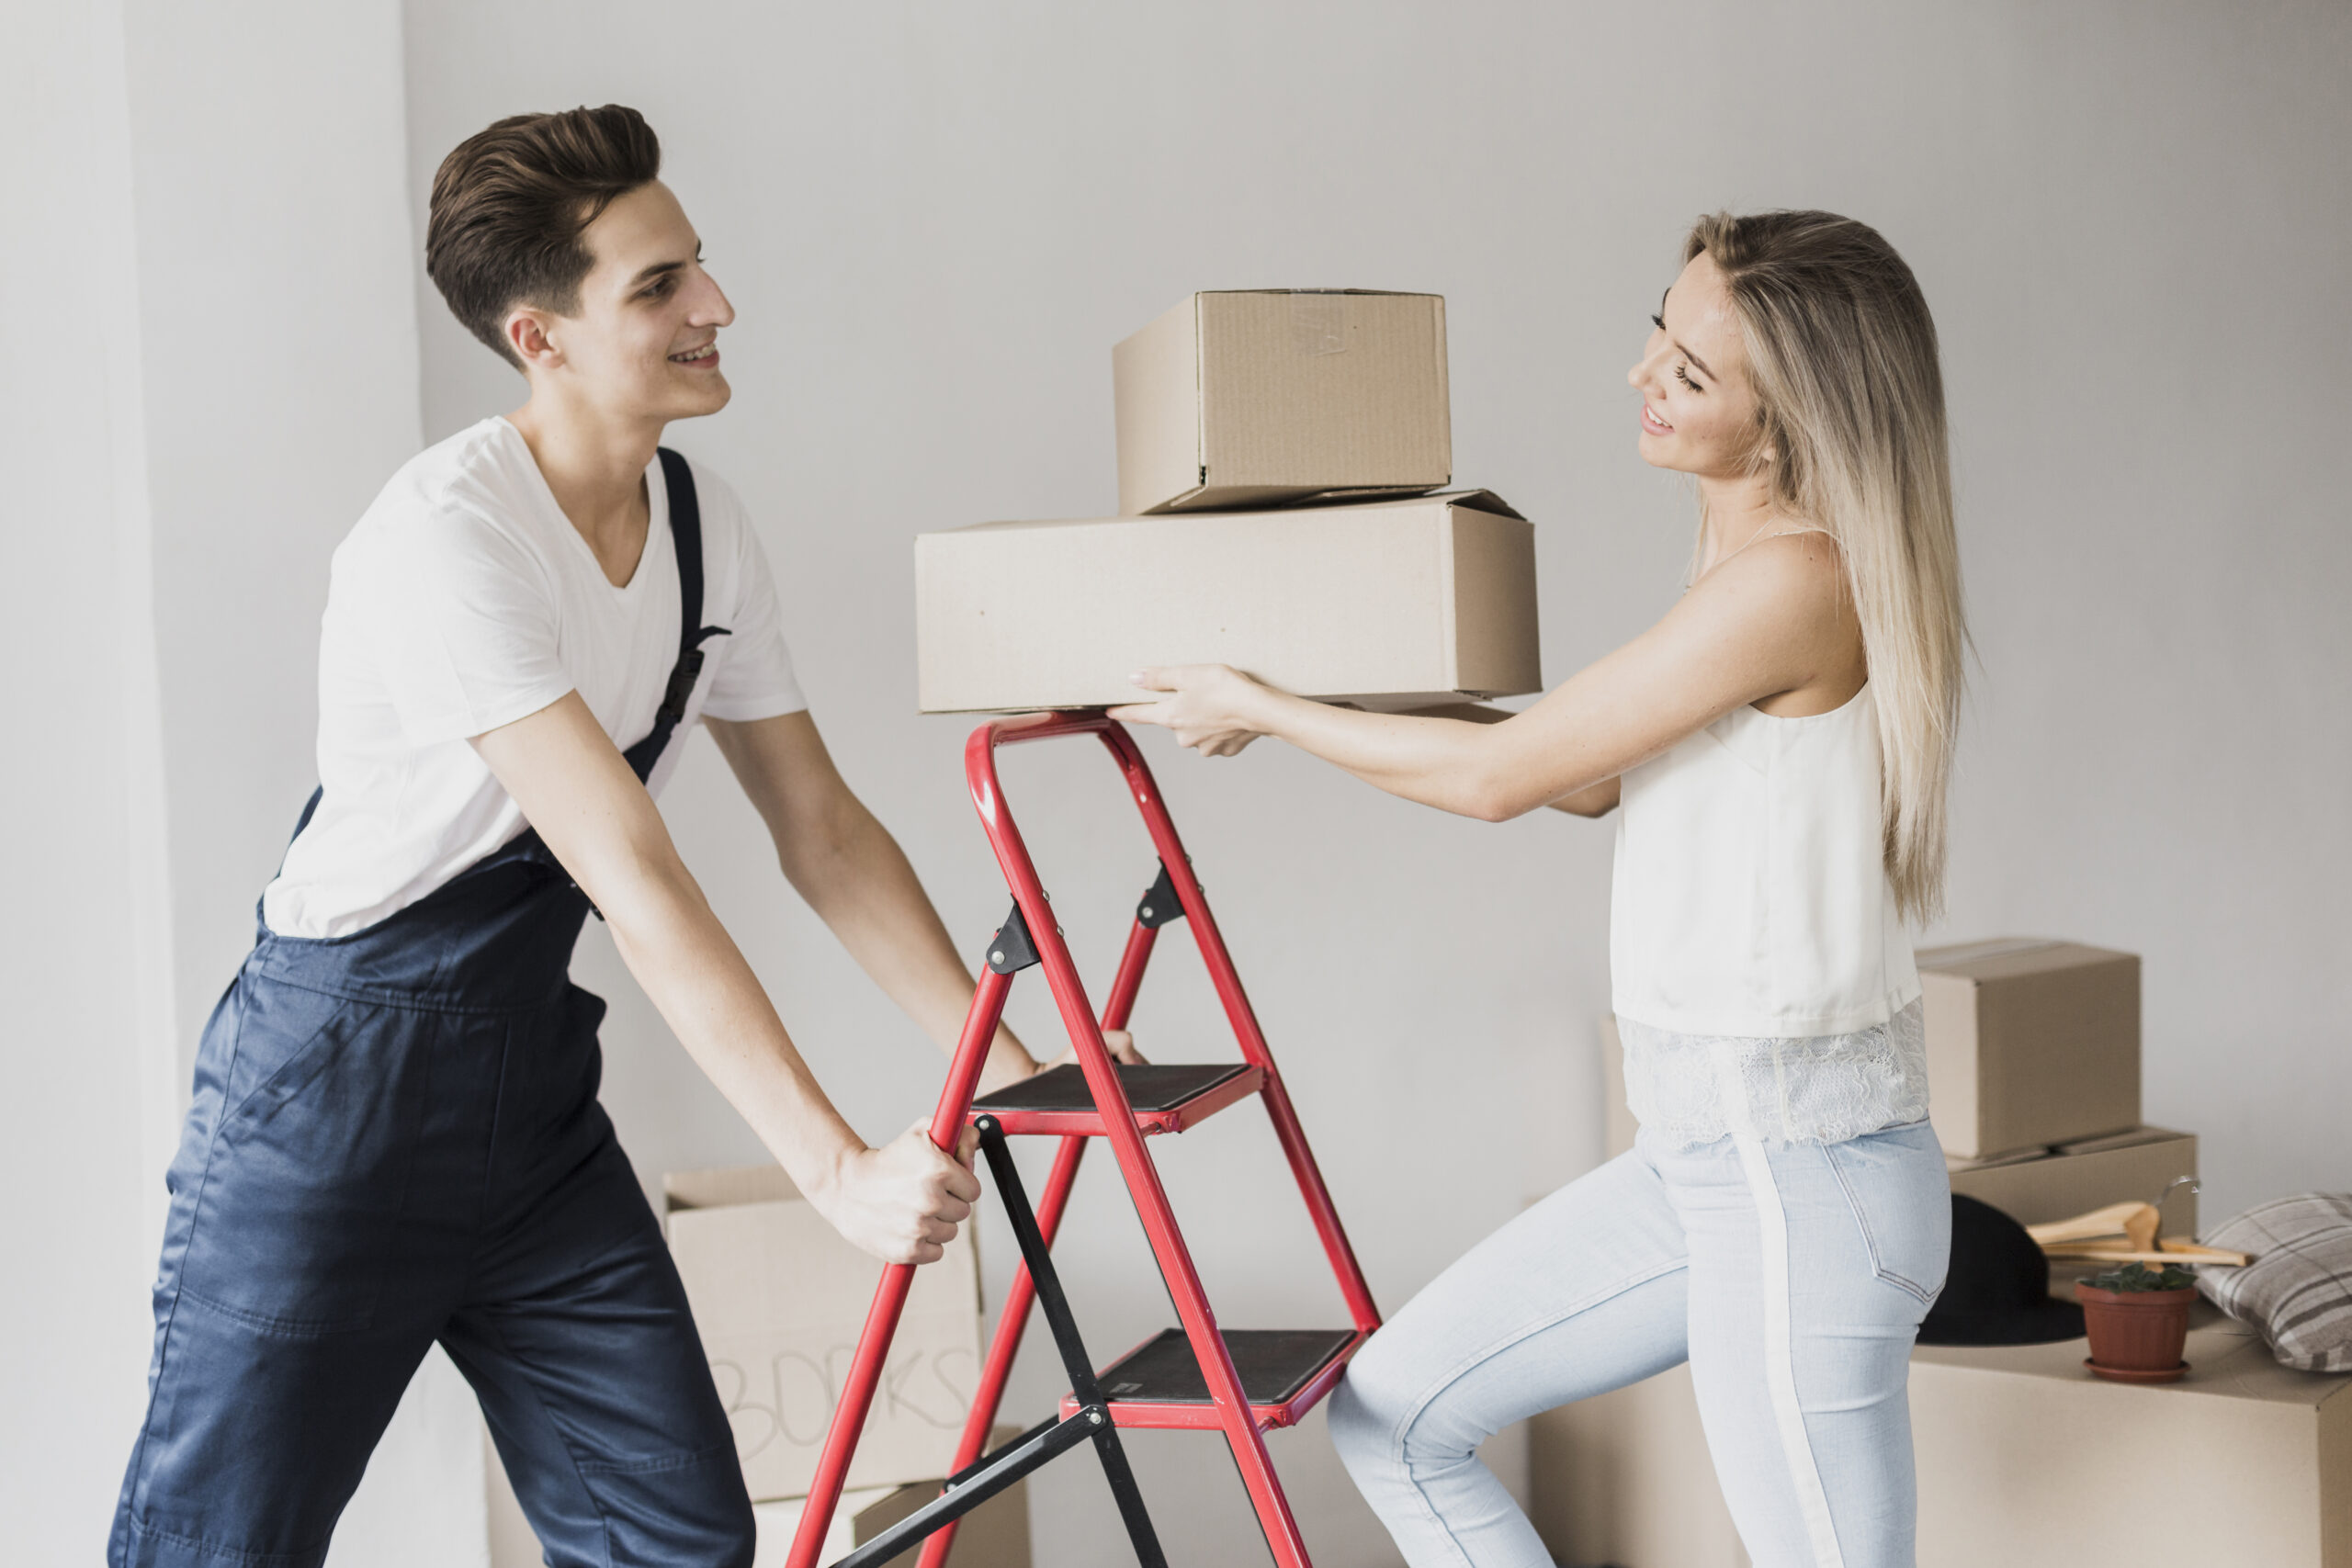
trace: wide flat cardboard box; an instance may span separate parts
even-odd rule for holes
[[[1257,506],[1317,494],[1434,490],[1451,482],[1452,460],[1443,299],[1434,295],[1340,289],[1269,289],[1194,293],[1114,348],[1114,378],[1121,513],[1126,515],[1214,507]]]
[[[1299,695],[1391,708],[1528,693],[1541,689],[1532,526],[1488,491],[1267,513],[989,524],[916,538],[919,705],[924,713],[1076,708],[1150,700],[1128,681],[1139,667],[1181,663],[1225,662]]]
[[[964,1516],[947,1559],[949,1568],[1030,1568],[1030,1536],[1025,1478]],[[941,1483],[936,1479],[893,1488],[876,1488],[843,1493],[830,1522],[820,1561],[829,1563],[876,1537],[938,1495]],[[784,1568],[806,1501],[805,1497],[756,1504],[753,1511],[759,1537],[752,1568]],[[920,1543],[886,1561],[891,1568],[913,1568],[922,1550]],[[1018,1437],[1021,1428],[1005,1425],[991,1432],[990,1450]]]
[[[2002,939],[1918,951],[1934,1119],[1946,1153],[1971,1158],[2062,1144],[2131,1129],[2141,1122],[2140,961],[2136,955],[2046,939]]]
[[[2062,1145],[2052,1150],[1979,1161],[1946,1158],[1951,1190],[1994,1206],[2028,1226],[2070,1218],[2120,1201],[2164,1200],[2162,1235],[2195,1235],[2199,1220],[2196,1190],[2191,1186],[2165,1191],[2177,1178],[2198,1176],[2198,1139],[2194,1134],[2142,1126],[2123,1134]]]
[[[1914,1352],[1909,1391],[1919,1489],[1919,1568],[2109,1560],[2121,1542],[2158,1542],[2166,1560],[2283,1568],[2352,1568],[2352,1377],[2303,1374],[2279,1366],[2252,1331],[2204,1309],[2188,1341],[2188,1373],[2175,1385],[2109,1384],[2082,1369],[2086,1341],[2006,1348],[1922,1348]],[[1617,1563],[1622,1568],[1745,1568],[1749,1562],[1731,1525],[1702,1434],[1687,1365],[1631,1386],[1537,1416],[1531,1425],[1532,1522],[1562,1564]]]
[[[721,1398],[729,1412],[750,1493],[755,1501],[805,1495],[883,1266],[847,1242],[798,1194],[780,1167],[763,1166],[665,1175],[666,1231]],[[964,1226],[942,1260],[918,1269],[847,1481],[852,1488],[884,1487],[937,1478],[950,1472],[981,1359],[978,1272],[970,1226]]]

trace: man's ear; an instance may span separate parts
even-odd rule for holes
[[[556,320],[546,312],[531,307],[518,307],[509,312],[502,327],[504,339],[526,370],[550,369],[562,363],[562,352],[551,335]]]

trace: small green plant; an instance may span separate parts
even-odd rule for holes
[[[2150,1269],[2144,1264],[2136,1261],[2078,1281],[2099,1290],[2123,1293],[2167,1291],[2188,1288],[2195,1283],[2195,1274],[2191,1269],[2170,1264],[2164,1265],[2161,1269]]]

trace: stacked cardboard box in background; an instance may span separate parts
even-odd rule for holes
[[[1988,1202],[2026,1224],[2039,1224],[2129,1200],[2155,1201],[2177,1178],[2197,1178],[2196,1135],[2141,1123],[2140,960],[2134,954],[2031,938],[1921,950],[1917,956],[1922,982],[1932,1112],[1953,1191]],[[1632,1145],[1634,1123],[1624,1100],[1620,1044],[1612,1019],[1600,1023],[1604,1080],[1605,1147],[1611,1157]],[[2185,1186],[2164,1198],[2165,1235],[2194,1235],[2198,1221],[2196,1193]]]
[[[843,1239],[774,1165],[665,1175],[666,1232],[722,1402],[728,1409],[751,1495],[756,1501],[804,1496],[884,1266]],[[845,1482],[853,1489],[885,1487],[935,1479],[950,1472],[981,1361],[978,1270],[972,1227],[964,1226],[941,1260],[916,1270],[886,1371]]]
[[[2194,1235],[2199,1215],[2193,1188],[2166,1191],[2176,1179],[2198,1176],[2196,1136],[2141,1123],[2141,964],[2137,955],[2040,938],[2000,940],[1923,950],[1917,955],[1925,1010],[1932,1112],[1954,1190],[1989,1203],[2028,1225],[2062,1219],[2124,1201],[2163,1199],[2165,1235]]]
[[[1451,434],[1442,300],[1435,296],[1348,290],[1253,290],[1195,294],[1114,349],[1121,517],[995,524],[920,536],[916,541],[919,705],[925,713],[1068,708],[1147,700],[1127,680],[1138,667],[1180,662],[1225,662],[1301,695],[1392,708],[1540,690],[1532,526],[1490,491],[1432,492],[1452,480]]]
[[[800,1194],[780,1168],[771,1165],[666,1174],[664,1229],[732,1432],[760,1532],[758,1562],[783,1562],[883,1266],[842,1238]],[[941,1260],[916,1270],[883,1382],[861,1438],[830,1534],[826,1562],[869,1539],[934,1495],[953,1463],[981,1361],[979,1273],[972,1227],[964,1226]],[[1023,1482],[978,1508],[958,1536],[950,1568],[1028,1568],[1026,1492]],[[489,1457],[491,1568],[538,1563],[540,1552],[493,1450]]]
[[[2187,1562],[2288,1568],[2352,1568],[2352,1376],[2313,1376],[2280,1367],[2253,1330],[2202,1308],[2185,1350],[2192,1370],[2174,1385],[2123,1385],[2098,1381],[2081,1369],[2084,1343],[1990,1348],[1919,1348],[1908,1388],[1918,1485],[1917,1563],[1923,1568],[2092,1562],[2112,1554],[2118,1541],[2157,1540],[2166,1557]],[[1563,1568],[1748,1568],[1714,1476],[1686,1365],[1625,1388],[1540,1415],[1531,1422],[1532,1520]]]
[[[947,1560],[948,1568],[1030,1568],[1030,1536],[1024,1479],[994,1495],[963,1517]],[[818,1558],[828,1564],[869,1541],[939,1495],[943,1483],[936,1479],[905,1485],[845,1491],[841,1496]],[[807,1500],[804,1496],[754,1505],[757,1542],[752,1568],[784,1568]],[[884,1568],[914,1568],[923,1548],[918,1543],[887,1560]],[[1003,1425],[992,1429],[988,1446],[990,1451],[1018,1438],[1021,1428]]]
[[[2095,1557],[2155,1527],[2167,1552],[2188,1559],[2312,1568],[2352,1568],[2352,1378],[2311,1376],[2279,1367],[2252,1331],[2200,1305],[2186,1354],[2192,1370],[2177,1384],[2132,1387],[2101,1382],[2082,1368],[2085,1342],[2009,1347],[1922,1347],[1915,1352],[1909,1391],[1919,1490],[1918,1561],[1924,1567]],[[2131,1200],[2155,1201],[2177,1177],[2197,1175],[2196,1136],[2141,1124],[2140,960],[2083,944],[2017,939],[1920,951],[1933,1114],[1953,1187],[2031,1225]],[[1629,1387],[1535,1416],[1529,1431],[1533,1521],[1564,1564],[1611,1562],[1628,1568],[1744,1568],[1747,1562],[1713,1474],[1686,1365]],[[1610,1154],[1632,1145],[1614,1021],[1602,1022]],[[2196,1194],[2184,1187],[2164,1200],[2165,1234],[2195,1234]],[[2099,1266],[2076,1262],[2052,1268],[2057,1294]]]

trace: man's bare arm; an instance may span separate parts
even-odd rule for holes
[[[842,780],[811,716],[806,712],[746,722],[706,720],[723,754],[772,834],[783,871],[791,884],[874,981],[944,1050],[954,1049],[971,1000],[974,981],[900,846]],[[1036,1070],[1036,1064],[1010,1031],[1000,1026],[982,1080],[983,1090],[1016,1081]],[[1127,1036],[1114,1032],[1113,1051],[1124,1060],[1139,1060]]]
[[[763,988],[684,864],[649,795],[575,691],[540,712],[474,739],[474,746],[562,864],[605,917],[623,959],[682,1043],[818,1208],[852,1242],[888,1261],[924,1262],[936,1259],[979,1193],[964,1147],[959,1164],[933,1147],[920,1126],[879,1150],[869,1149],[839,1114],[810,1075]]]

